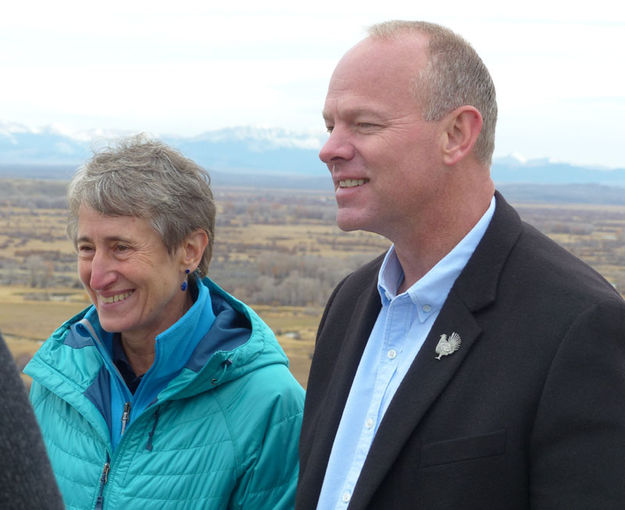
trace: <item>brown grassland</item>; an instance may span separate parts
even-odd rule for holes
[[[317,326],[325,301],[335,284],[345,275],[363,262],[384,251],[389,243],[376,235],[359,232],[343,233],[334,224],[335,204],[328,192],[233,189],[216,190],[218,215],[214,256],[209,275],[223,287],[251,305],[272,328],[288,355],[294,375],[305,387]],[[24,201],[22,196],[19,201],[4,198],[0,200],[0,329],[19,366],[23,366],[56,327],[90,303],[75,276],[74,248],[65,235],[66,212],[61,206],[50,207],[50,200],[38,204],[36,200]],[[625,288],[625,211],[623,207],[581,205],[515,204],[524,218],[594,267],[622,292]],[[57,194],[63,190],[56,186],[53,192]]]

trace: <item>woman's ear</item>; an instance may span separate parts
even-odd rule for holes
[[[183,243],[181,252],[184,266],[192,271],[194,271],[199,265],[205,250],[208,244],[208,235],[203,229],[197,229],[186,237]]]
[[[445,128],[443,148],[443,159],[446,165],[454,165],[471,153],[480,133],[482,126],[482,117],[479,111],[474,107],[467,104],[456,109],[449,113]]]

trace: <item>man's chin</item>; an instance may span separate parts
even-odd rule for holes
[[[339,229],[346,232],[356,231],[357,230],[370,231],[370,226],[368,222],[364,221],[362,217],[352,214],[347,211],[343,211],[339,210],[336,217],[336,222]]]
[[[341,219],[338,215],[336,220],[338,228],[342,230],[343,231],[348,232],[357,230],[361,229],[361,228],[357,222],[345,220],[346,219]]]

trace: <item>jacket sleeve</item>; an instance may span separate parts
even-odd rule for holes
[[[625,310],[621,301],[614,300],[593,307],[578,317],[561,344],[549,370],[538,408],[530,444],[530,488],[531,508],[541,510],[600,508],[606,510],[625,508]]]
[[[271,389],[264,386],[267,393],[257,401],[255,407],[260,411],[261,406],[267,406],[265,410],[258,413],[259,419],[251,417],[248,424],[258,436],[256,451],[242,460],[244,467],[231,501],[231,508],[239,510],[282,510],[293,509],[298,475],[298,444],[301,426],[304,397],[304,391],[289,373],[288,384],[282,387],[278,393],[271,395]]]
[[[63,505],[50,464],[36,419],[27,397],[26,391],[4,341],[0,334],[0,460],[0,508],[41,509],[39,508],[62,509]]]

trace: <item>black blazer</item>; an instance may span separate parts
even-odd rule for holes
[[[349,505],[349,510],[374,509],[478,510],[555,509],[625,509],[625,304],[614,288],[597,273],[529,225],[497,194],[497,208],[487,232],[455,283],[424,344],[391,403],[375,437]],[[363,350],[381,306],[376,284],[382,256],[344,279],[332,293],[321,321],[309,378],[300,445],[300,478],[296,501],[296,510],[315,509],[335,433]],[[441,334],[459,333],[462,342],[458,351],[437,361],[435,349]]]

